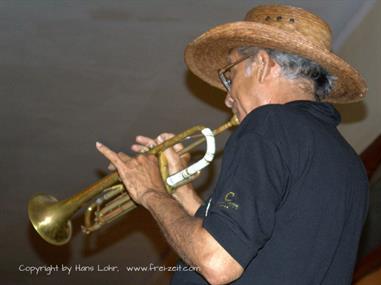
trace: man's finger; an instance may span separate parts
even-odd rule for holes
[[[137,136],[136,138],[136,142],[142,145],[149,146],[154,146],[155,144],[155,140],[151,138],[143,136]]]
[[[173,136],[174,138],[174,134],[170,133],[162,133],[154,140],[158,143],[161,143],[172,138]]]
[[[106,146],[100,143],[101,142],[96,142],[96,146],[99,152],[100,152],[108,159],[109,159],[112,164],[117,168],[124,166],[124,162],[119,158],[118,154],[117,154]]]
[[[131,147],[131,150],[138,153],[143,153],[148,151],[150,149],[146,146],[137,144],[133,144]]]
[[[182,156],[181,154],[181,159],[187,164],[188,164],[191,158],[191,156],[189,152],[186,153],[185,152]]]
[[[173,147],[176,152],[180,152],[183,148],[184,150],[184,146],[180,143],[177,144],[176,143]]]
[[[172,171],[176,171],[176,172],[182,169],[184,166],[182,162],[180,157],[173,148],[168,148],[164,152],[168,161],[168,164]]]
[[[118,155],[121,160],[125,162],[126,162],[131,159],[128,155],[122,152],[119,152]]]

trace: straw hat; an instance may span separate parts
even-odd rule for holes
[[[211,29],[197,38],[188,45],[185,51],[185,61],[191,71],[196,75],[211,85],[220,89],[225,90],[218,77],[217,70],[227,65],[227,56],[231,49],[243,46],[253,46],[267,48],[273,48],[277,50],[299,55],[314,61],[319,64],[337,78],[334,88],[326,101],[337,103],[347,103],[361,100],[366,95],[367,89],[365,81],[355,69],[331,51],[331,31],[329,25],[317,16],[300,8],[282,5],[261,5],[250,10],[243,21],[224,24]]]

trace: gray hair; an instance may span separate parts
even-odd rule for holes
[[[331,75],[330,73],[314,61],[310,60],[294,54],[283,52],[273,49],[267,48],[263,48],[275,62],[278,63],[281,68],[281,72],[284,77],[291,80],[307,79],[309,81],[313,83],[314,89],[314,93],[316,101],[321,101],[329,95],[333,89],[336,77]],[[243,56],[254,56],[262,49],[255,47],[241,47],[236,50]]]

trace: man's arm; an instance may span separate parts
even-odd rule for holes
[[[143,155],[133,158],[122,160],[119,155],[100,143],[97,143],[97,147],[100,152],[110,160],[113,165],[117,168],[119,175],[131,197],[135,202],[142,205],[149,210],[160,226],[167,240],[183,260],[189,264],[200,268],[199,273],[203,275],[211,284],[223,284],[228,283],[238,278],[243,273],[243,267],[203,228],[201,219],[189,215],[186,211],[171,195],[167,193],[163,184],[158,167],[156,157],[152,156]]]
[[[195,266],[199,268],[199,273],[203,275],[210,284],[225,284],[233,281],[240,277],[243,271],[242,266],[202,227],[202,219],[190,216],[172,197],[165,193],[160,191],[154,190],[147,193],[144,197],[142,205],[148,209],[159,225],[166,238],[169,243],[183,260],[190,265]]]
[[[190,216],[194,216],[196,212],[202,204],[203,202],[194,189],[191,183],[185,185],[178,188],[172,195],[181,205]]]

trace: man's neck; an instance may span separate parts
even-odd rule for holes
[[[313,86],[305,85],[307,84],[301,83],[299,84],[290,80],[289,80],[282,82],[284,84],[280,84],[277,89],[277,92],[274,92],[272,96],[272,103],[276,103],[283,104],[293,101],[302,100],[316,101],[313,91]]]

